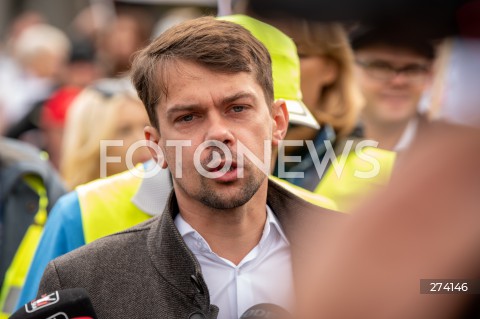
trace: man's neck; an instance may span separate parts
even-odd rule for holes
[[[364,137],[379,142],[378,147],[387,150],[393,150],[400,140],[407,126],[408,126],[409,120],[399,122],[395,123],[379,123],[378,121],[372,120],[367,117],[363,117],[364,133]]]
[[[193,228],[206,240],[213,252],[235,264],[239,264],[243,259],[259,242],[261,238],[265,224],[267,215],[266,208],[266,199],[268,183],[266,181],[252,198],[244,206],[226,210],[219,210],[208,207],[198,202],[189,200],[182,201],[181,195],[177,197],[179,212],[185,221]]]

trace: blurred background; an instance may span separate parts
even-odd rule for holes
[[[148,124],[148,117],[129,80],[128,74],[134,54],[169,27],[185,20],[205,15],[219,16],[243,13],[276,27],[292,39],[297,48],[296,65],[300,70],[300,97],[320,125],[320,129],[291,125],[286,140],[313,140],[319,160],[326,155],[325,143],[333,145],[337,155],[346,156],[345,176],[336,178],[331,165],[319,176],[306,146],[288,151],[286,155],[300,155],[303,161],[289,170],[305,172],[305,179],[288,181],[299,187],[335,201],[340,211],[349,213],[373,191],[388,184],[396,169],[416,150],[432,151],[408,173],[408,185],[412,191],[399,199],[403,203],[428,203],[406,209],[391,212],[413,221],[424,212],[436,216],[441,207],[449,217],[466,223],[459,226],[459,234],[470,225],[474,234],[480,234],[477,222],[468,222],[457,215],[469,212],[478,222],[478,177],[480,102],[480,0],[469,0],[147,0],[0,0],[0,289],[0,319],[13,310],[27,273],[22,274],[3,284],[3,278],[29,225],[44,225],[32,216],[48,213],[59,195],[100,177],[101,140],[123,141],[124,147],[111,147],[104,156],[126,157],[127,148],[143,138],[143,127]],[[355,179],[352,172],[360,167],[354,152],[342,154],[343,147],[347,141],[357,142],[372,139],[380,145],[369,154],[381,163],[382,170],[376,179]],[[36,173],[48,191],[32,193],[24,163],[39,162],[50,168]],[[144,147],[134,152],[133,164],[145,163],[151,158]],[[127,170],[125,161],[109,163],[106,176]],[[451,196],[438,196],[434,186],[445,186]],[[49,207],[38,208],[43,196],[48,196]],[[430,175],[416,176],[426,168],[436,170]],[[52,191],[48,178],[53,176],[56,192]],[[422,242],[423,235],[413,233],[412,238]],[[443,236],[437,240],[441,246],[450,238]],[[448,233],[449,219],[444,229],[435,233]],[[409,184],[424,181],[421,189]],[[462,189],[477,190],[474,197]],[[407,234],[412,230],[407,227],[398,233]],[[24,194],[34,196],[32,201],[25,200]],[[36,245],[30,245],[29,253],[33,254]],[[453,175],[442,178],[444,170]],[[36,154],[31,159],[23,151]],[[16,174],[15,178],[3,178],[8,174]],[[378,217],[388,212],[378,209]],[[388,221],[385,229],[395,228]],[[395,202],[388,207],[400,207]]]
[[[166,1],[152,0],[128,0],[124,1],[82,0],[73,0],[69,1],[55,0],[5,0],[0,2],[0,36],[5,37],[8,27],[17,16],[24,12],[37,12],[44,16],[49,23],[62,29],[67,30],[71,23],[80,11],[90,5],[97,3],[103,3],[107,6],[129,7],[140,8],[150,12],[154,16],[159,17],[171,7],[184,6],[194,6],[204,9],[208,12],[214,12],[217,5],[216,0],[170,0]]]

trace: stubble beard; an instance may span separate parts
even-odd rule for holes
[[[200,202],[206,206],[218,210],[224,210],[236,208],[244,205],[256,194],[266,177],[261,171],[251,167],[249,170],[246,166],[244,169],[245,174],[243,178],[243,186],[233,194],[227,197],[223,192],[217,190],[222,187],[229,188],[231,183],[226,183],[223,185],[212,186],[215,182],[204,176],[200,176],[200,183],[198,192],[194,193],[185,186],[186,186],[183,182],[187,180],[177,180],[177,184],[183,191],[186,194],[191,198]],[[247,174],[248,170],[253,174]]]

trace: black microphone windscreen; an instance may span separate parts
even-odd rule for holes
[[[73,288],[71,289],[60,290],[51,293],[42,295],[41,297],[26,304],[15,312],[9,319],[79,319],[85,318],[97,319],[93,306],[86,290],[82,288]]]
[[[269,303],[262,303],[253,306],[246,310],[239,319],[291,319],[292,317],[288,311],[281,307],[277,305]]]

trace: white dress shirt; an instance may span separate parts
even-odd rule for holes
[[[237,266],[230,261],[215,254],[202,236],[194,229],[178,214],[175,219],[175,224],[187,245],[199,261],[205,281],[209,289],[211,303],[219,307],[218,319],[227,319],[238,318],[251,306],[262,303],[272,303],[288,309],[292,307],[293,288],[290,245],[276,217],[267,205],[267,217],[262,236],[259,242],[243,259]]]

